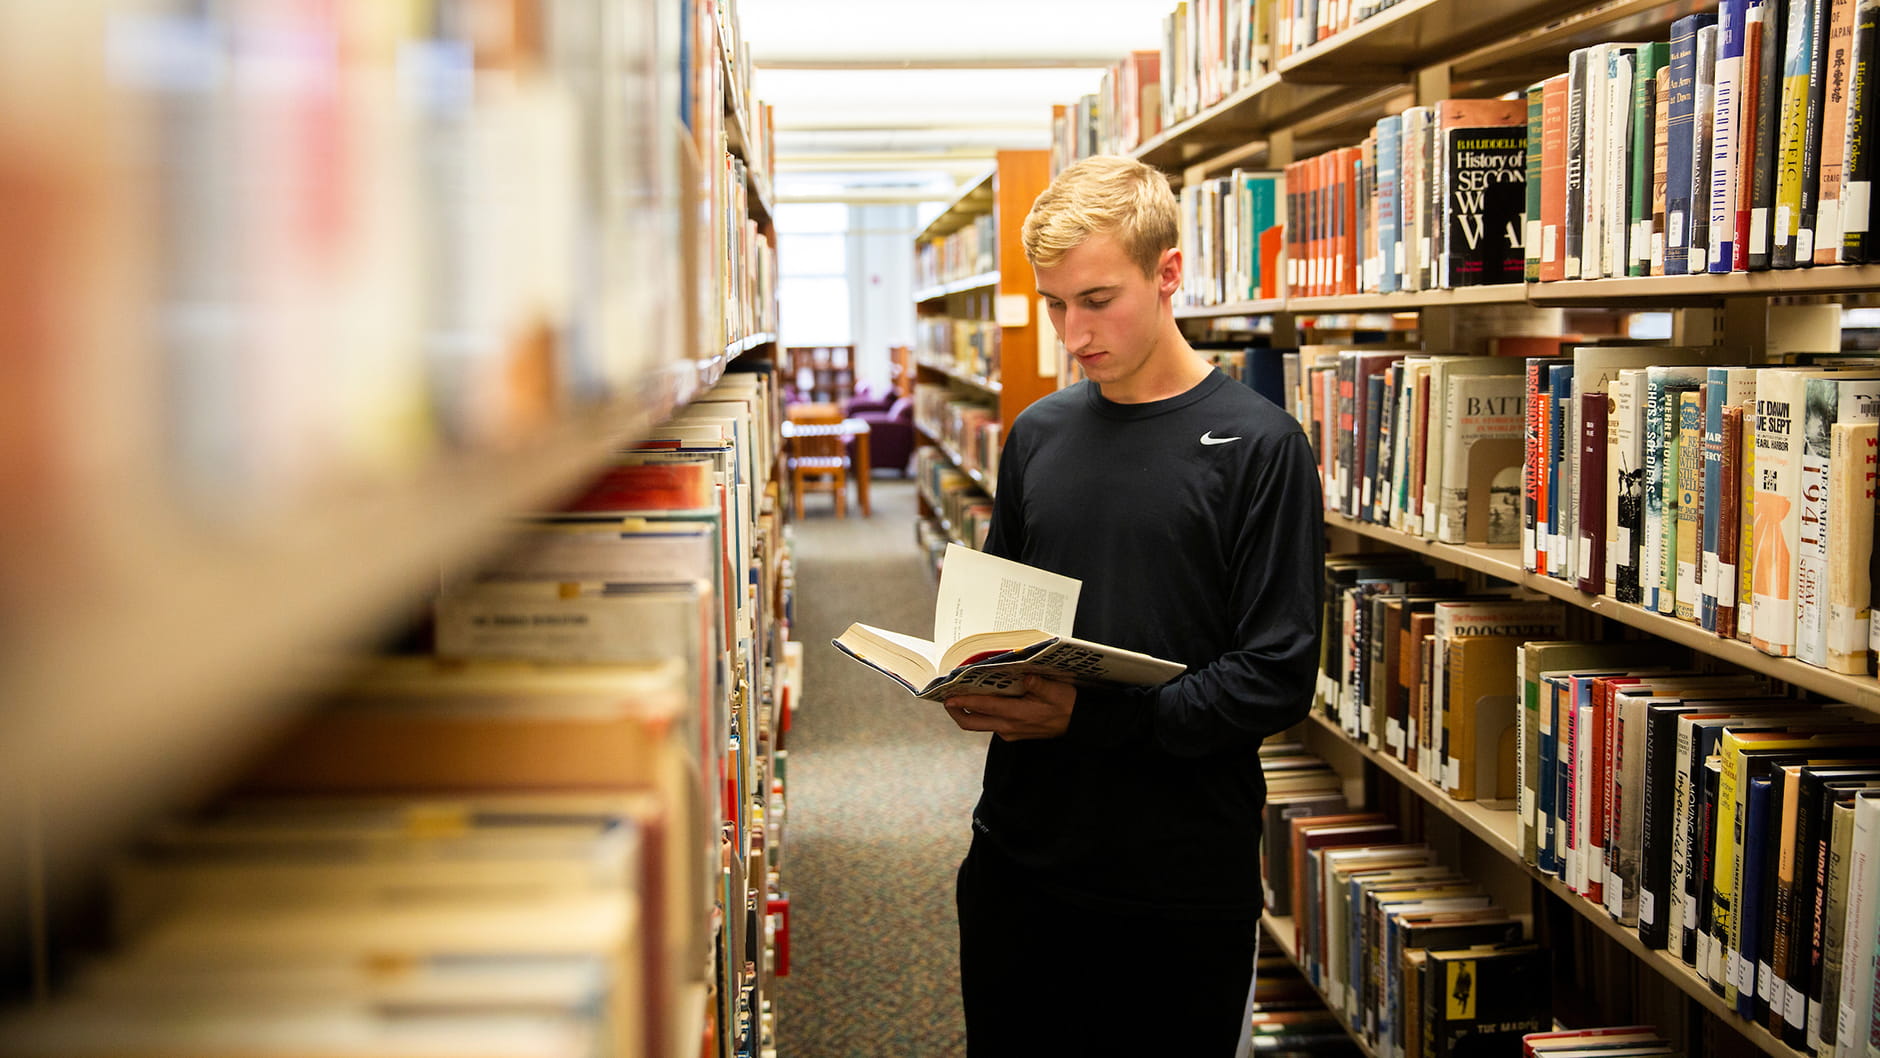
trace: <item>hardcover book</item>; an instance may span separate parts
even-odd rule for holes
[[[1435,111],[1440,137],[1442,224],[1442,287],[1455,287],[1522,282],[1525,266],[1523,243],[1526,159],[1526,108],[1524,100],[1458,99],[1440,102]]]
[[[832,642],[838,650],[901,684],[918,698],[939,701],[962,694],[1022,694],[1024,676],[1037,675],[1093,687],[1156,686],[1183,673],[1185,666],[1132,651],[1078,639],[1070,635],[1082,582],[955,544],[949,544],[941,573],[932,641],[859,623],[852,624]]]

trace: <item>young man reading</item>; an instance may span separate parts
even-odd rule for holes
[[[1110,694],[1034,678],[1021,697],[963,696],[946,704],[961,729],[992,733],[971,848],[958,874],[963,993],[971,1058],[1039,1054],[1244,1055],[1261,898],[1258,855],[1265,790],[1256,752],[1262,739],[1300,722],[1309,710],[1319,635],[1323,501],[1306,436],[1286,412],[1215,369],[1183,339],[1171,307],[1182,276],[1177,204],[1163,175],[1127,158],[1095,157],[1064,170],[1037,199],[1022,229],[1025,249],[1054,326],[1087,379],[1036,402],[1009,424],[987,551],[1083,580],[1075,635],[1183,662],[1188,671],[1162,687]]]

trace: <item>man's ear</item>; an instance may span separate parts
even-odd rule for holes
[[[1164,297],[1171,296],[1180,289],[1182,282],[1182,258],[1180,248],[1172,247],[1163,252],[1159,260],[1156,274],[1159,292]]]

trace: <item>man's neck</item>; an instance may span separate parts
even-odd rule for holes
[[[1186,392],[1207,377],[1213,370],[1212,364],[1191,347],[1171,317],[1162,331],[1158,347],[1142,370],[1132,377],[1107,386],[1099,385],[1099,392],[1108,400],[1121,404],[1140,404],[1171,398]]]

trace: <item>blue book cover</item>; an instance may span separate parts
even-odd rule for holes
[[[1737,185],[1742,166],[1742,134],[1739,123],[1745,86],[1742,77],[1749,0],[1720,0],[1717,17],[1718,37],[1712,99],[1713,117],[1708,188],[1708,272],[1726,273],[1732,270],[1734,257]]]
[[[1401,190],[1401,115],[1391,115],[1379,120],[1375,125],[1377,137],[1376,158],[1377,175],[1376,204],[1377,254],[1379,262],[1379,291],[1385,293],[1396,292],[1402,288],[1401,230],[1401,212],[1399,205]]]
[[[1561,877],[1563,864],[1558,853],[1561,792],[1565,780],[1560,772],[1558,759],[1561,733],[1560,686],[1558,679],[1548,679],[1541,682],[1540,709],[1549,719],[1539,738],[1539,762],[1537,768],[1537,836],[1536,849],[1537,869],[1554,877]]]
[[[1571,482],[1567,472],[1570,442],[1577,444],[1577,438],[1570,438],[1567,429],[1571,416],[1574,364],[1551,365],[1549,372],[1552,377],[1548,388],[1554,409],[1549,424],[1548,452],[1550,481],[1548,522],[1550,527],[1547,573],[1560,578],[1571,569],[1567,520],[1571,505]]]
[[[1744,861],[1741,873],[1741,891],[1735,894],[1740,938],[1738,949],[1738,965],[1749,967],[1767,963],[1770,954],[1761,950],[1761,942],[1765,887],[1769,882],[1756,856]],[[1742,832],[1736,836],[1740,858],[1750,850],[1763,849],[1778,836],[1770,833],[1773,786],[1773,780],[1765,774],[1749,778]],[[1744,1017],[1756,1017],[1757,988],[1739,986],[1735,1009]]]
[[[1684,16],[1673,23],[1670,41],[1669,105],[1667,123],[1667,173],[1674,175],[1667,182],[1666,200],[1665,274],[1687,274],[1692,225],[1692,188],[1689,181],[1678,179],[1676,174],[1694,174],[1697,168],[1694,156],[1697,79],[1696,39],[1699,28],[1715,24],[1716,15],[1707,12]]]

